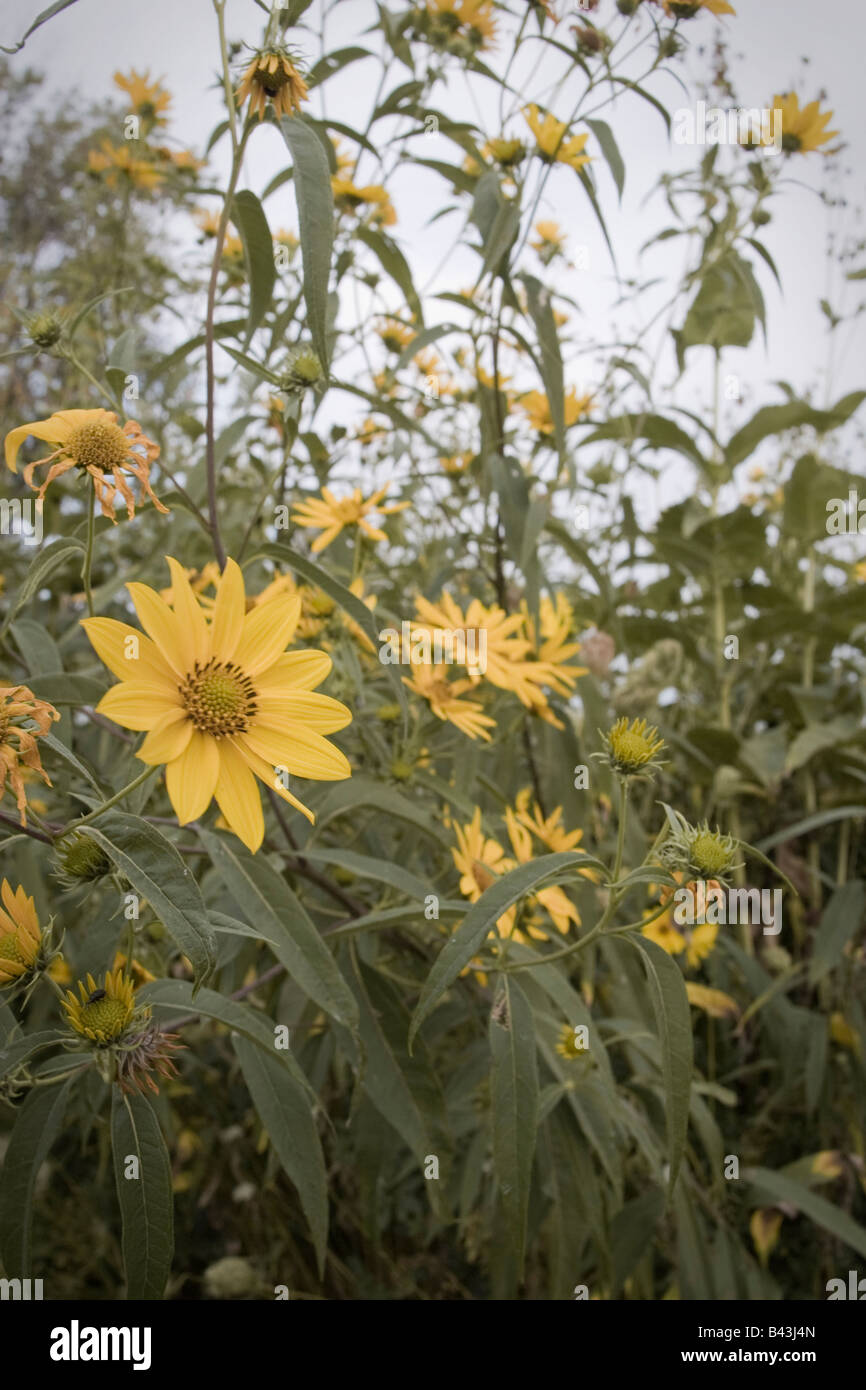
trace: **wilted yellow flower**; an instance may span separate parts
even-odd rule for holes
[[[685,987],[689,1003],[701,1009],[710,1016],[716,1018],[723,1018],[738,1015],[739,1007],[736,1001],[726,993],[700,985],[694,982],[688,981]]]
[[[181,825],[198,818],[215,798],[230,828],[254,854],[264,837],[264,820],[256,777],[313,822],[315,816],[285,785],[288,775],[317,780],[340,780],[352,774],[346,756],[325,737],[350,723],[352,713],[334,698],[313,692],[332,667],[327,653],[312,650],[284,651],[296,631],[301,606],[299,598],[278,597],[247,612],[243,575],[238,565],[229,558],[218,586],[210,621],[177,561],[169,557],[175,597],[171,607],[144,583],[126,585],[146,634],[109,618],[88,618],[81,622],[98,655],[120,681],[99,702],[98,710],[122,726],[149,734],[135,755],[148,766],[166,765],[166,791]]]
[[[14,892],[5,877],[0,885],[0,896],[3,906],[0,910],[0,989],[13,983],[31,971],[39,960],[42,937],[33,897],[26,894],[23,886],[19,885]]]
[[[299,525],[307,528],[320,529],[324,532],[312,544],[311,548],[314,553],[322,552],[347,526],[356,526],[371,540],[382,541],[387,539],[386,534],[368,519],[369,513],[375,510],[386,516],[404,510],[410,502],[399,502],[381,506],[381,500],[387,492],[390,484],[386,484],[365,500],[360,488],[355,488],[350,496],[339,500],[327,486],[322,489],[320,498],[307,499],[296,504],[291,517]]]
[[[557,120],[551,113],[546,113],[543,118],[537,105],[531,103],[522,113],[536,140],[537,152],[543,160],[549,163],[561,162],[577,170],[590,161],[590,156],[583,153],[589,135],[568,135],[568,124]]]
[[[827,155],[833,151],[820,149],[838,135],[840,131],[825,129],[835,114],[831,111],[821,113],[819,100],[812,101],[801,109],[796,93],[774,94],[771,110],[781,111],[782,135],[782,148],[785,153],[805,153],[818,151]]]
[[[244,72],[236,97],[240,108],[249,98],[248,117],[264,118],[266,104],[270,102],[278,119],[300,110],[301,102],[308,98],[307,86],[288,52],[282,49],[271,49],[257,54]]]
[[[51,724],[61,718],[59,712],[49,703],[36,699],[29,687],[21,686],[0,686],[0,795],[4,793],[7,779],[15,796],[21,825],[26,825],[26,806],[25,773],[28,769],[46,784],[52,785],[42,766],[36,739],[49,732]]]
[[[138,480],[141,490],[160,512],[167,513],[168,509],[153,494],[149,481],[151,464],[159,455],[159,447],[143,433],[138,422],[129,419],[122,428],[118,425],[116,413],[100,409],[67,409],[53,414],[48,419],[30,422],[14,429],[5,436],[5,462],[12,472],[17,472],[17,455],[25,439],[31,435],[54,446],[53,452],[44,458],[27,464],[23,470],[24,480],[43,498],[48,486],[57,478],[75,468],[91,477],[102,514],[114,522],[116,497],[119,493],[126,505],[129,518],[134,516],[135,499],[127,481],[127,474]],[[45,464],[51,465],[42,485],[37,489],[33,481],[33,470]]]
[[[67,990],[63,1005],[69,1025],[82,1036],[100,1044],[106,1044],[116,1041],[127,1031],[135,1013],[133,982],[119,970],[106,972],[99,986],[91,973],[86,976],[86,982],[78,981],[79,999],[72,990]]]
[[[841,1011],[836,1011],[831,1014],[829,1021],[829,1033],[833,1041],[858,1055],[861,1055],[861,1039],[859,1034],[849,1023]]]

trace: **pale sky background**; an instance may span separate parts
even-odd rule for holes
[[[840,220],[817,197],[828,174],[827,161],[818,154],[785,161],[790,184],[786,197],[773,200],[774,218],[762,235],[780,270],[784,296],[757,257],[752,258],[767,302],[769,341],[726,352],[725,370],[738,376],[744,401],[724,406],[723,437],[744,422],[757,406],[783,399],[772,383],[784,379],[822,405],[864,384],[866,376],[866,316],[844,333],[830,375],[820,298],[849,311],[866,298],[866,281],[849,284],[827,258],[827,235],[832,223],[842,238],[853,236],[865,202],[862,50],[866,29],[862,0],[734,0],[739,15],[719,22],[706,15],[682,27],[691,39],[710,45],[719,30],[729,38],[733,81],[742,107],[769,106],[773,93],[795,87],[804,103],[823,90],[848,147],[840,160],[848,205]],[[39,99],[55,102],[65,89],[78,88],[92,97],[118,96],[111,77],[115,69],[149,69],[174,93],[172,135],[199,152],[222,111],[216,73],[215,20],[210,0],[81,0],[31,36],[12,64],[31,64],[48,75],[50,90]],[[615,131],[628,171],[623,205],[618,208],[612,178],[600,157],[593,168],[622,274],[669,277],[681,266],[681,253],[665,245],[638,258],[641,243],[669,223],[660,197],[644,202],[659,173],[695,164],[696,152],[669,143],[661,119],[638,97],[628,97],[599,113]],[[549,179],[540,214],[560,221],[574,244],[589,246],[589,270],[556,273],[557,283],[580,303],[584,315],[569,325],[576,343],[566,363],[567,382],[583,390],[596,382],[599,364],[590,344],[635,323],[634,312],[618,313],[612,269],[584,194],[572,172],[562,168]],[[392,232],[409,256],[419,287],[435,273],[432,290],[462,289],[476,278],[478,258],[465,247],[440,270],[443,251],[463,226],[463,213],[429,226],[429,216],[447,200],[448,185],[435,175],[400,169],[387,181],[400,217]],[[355,125],[366,117],[378,71],[377,62],[365,59],[325,86],[328,114]],[[493,87],[481,77],[471,77],[475,103],[457,69],[446,93],[440,84],[430,103],[458,118],[483,120],[486,135],[499,133]],[[700,410],[710,399],[710,352],[695,348],[687,376],[668,394],[676,376],[673,358],[661,357],[658,402]],[[327,22],[326,51],[356,43],[375,48],[380,35],[363,35],[376,10],[370,0],[341,0]],[[264,129],[252,142],[245,170],[247,185],[259,191],[289,160],[278,132]],[[11,46],[45,5],[45,0],[0,0],[0,42]],[[253,0],[228,0],[228,37],[257,45],[264,16]],[[266,204],[272,227],[297,227],[291,190],[286,186]],[[315,0],[306,15],[314,30],[297,37],[305,61],[311,65],[320,56],[320,0]],[[651,89],[672,111],[693,103],[670,76],[656,74]],[[676,500],[683,488],[683,470],[674,464],[654,501]],[[456,145],[435,139],[418,153],[461,163]],[[581,18],[575,3],[556,0],[558,12],[568,16],[556,35],[567,41],[569,24]],[[453,317],[453,307],[429,301],[429,321]],[[375,182],[375,165],[361,163],[358,182]],[[703,73],[702,60],[694,54],[682,75]],[[396,64],[390,86],[408,79],[408,70]],[[612,0],[601,0],[600,23],[614,11]],[[527,133],[519,116],[507,126],[508,133]],[[226,150],[220,145],[213,161],[218,178]],[[847,464],[864,471],[855,446]],[[543,97],[543,67],[531,90]],[[524,263],[536,275],[542,270],[533,254]]]

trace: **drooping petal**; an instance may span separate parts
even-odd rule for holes
[[[315,824],[315,814],[301,801],[283,785],[283,780],[275,775],[275,767],[256,754],[248,747],[238,742],[238,747],[246,763],[267,787],[271,788],[278,797],[300,811],[308,820],[311,824]]]
[[[99,657],[112,673],[122,680],[136,679],[158,685],[167,684],[176,689],[177,677],[153,641],[137,629],[125,623],[110,618],[96,617],[81,620],[81,624]]]
[[[149,731],[155,726],[161,717],[180,705],[180,698],[177,692],[169,692],[165,686],[150,685],[140,681],[127,681],[112,687],[102,698],[96,708],[97,712],[105,715],[123,727],[137,731]]]
[[[225,818],[231,829],[254,854],[260,848],[264,835],[264,820],[260,795],[254,774],[232,741],[222,740],[219,747],[219,771],[215,788],[216,799]]]
[[[185,751],[166,767],[166,788],[180,825],[186,824],[202,815],[212,800],[215,791],[220,768],[219,746],[215,739],[195,729]]]
[[[229,559],[218,583],[211,627],[211,653],[219,662],[227,662],[233,659],[243,628],[245,613],[245,590],[242,572],[235,561]]]
[[[7,466],[12,472],[17,472],[17,455],[26,438],[31,435],[40,440],[57,445],[63,443],[68,436],[68,430],[56,423],[56,417],[52,417],[48,420],[30,422],[14,429],[7,434],[5,440],[5,458]]]

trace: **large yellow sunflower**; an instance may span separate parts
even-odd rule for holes
[[[230,558],[220,579],[210,617],[194,593],[183,566],[167,556],[172,576],[173,604],[166,603],[155,590],[139,582],[126,585],[146,635],[126,624],[106,617],[81,621],[99,657],[120,680],[101,700],[97,710],[127,728],[148,733],[136,756],[147,765],[166,765],[166,788],[180,825],[199,818],[215,798],[230,830],[254,853],[264,840],[264,820],[256,776],[313,822],[314,814],[284,786],[288,775],[319,780],[340,780],[352,774],[346,756],[323,736],[345,727],[353,716],[343,704],[314,690],[331,669],[331,658],[316,650],[284,651],[294,636],[302,606],[298,596],[278,596],[247,611],[243,577],[239,566]]]

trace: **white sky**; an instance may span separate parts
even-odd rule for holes
[[[12,63],[28,63],[49,74],[51,102],[65,89],[76,87],[95,97],[116,95],[111,73],[135,66],[162,78],[174,95],[172,134],[199,151],[222,112],[215,84],[215,22],[210,0],[81,0],[35,33]],[[755,265],[768,305],[769,343],[726,352],[724,367],[742,380],[744,404],[725,407],[725,433],[739,426],[758,405],[781,399],[771,384],[783,378],[799,389],[813,389],[817,405],[864,384],[863,320],[844,340],[828,381],[825,323],[817,302],[824,295],[837,310],[842,279],[837,269],[828,279],[828,211],[817,195],[827,171],[820,154],[785,161],[793,182],[785,199],[774,200],[774,220],[762,235],[781,272],[784,297],[762,264]],[[684,27],[692,38],[710,41],[720,28],[730,39],[734,83],[742,106],[768,106],[774,92],[796,86],[805,101],[823,89],[847,144],[843,233],[850,236],[863,201],[864,139],[861,50],[866,31],[862,0],[734,0],[739,14],[720,23],[705,15]],[[669,221],[659,198],[646,207],[643,202],[659,173],[694,163],[694,152],[669,144],[661,120],[636,96],[600,113],[615,129],[628,171],[623,207],[618,208],[612,180],[601,158],[594,167],[610,232],[624,276],[638,274],[640,244]],[[608,338],[615,290],[611,268],[586,200],[572,172],[560,168],[549,181],[541,214],[561,221],[572,241],[590,247],[590,269],[556,277],[585,311],[571,326],[582,342]],[[388,182],[401,220],[392,231],[407,252],[419,285],[423,285],[462,226],[462,216],[427,226],[430,214],[444,201],[449,187],[437,175],[400,170]],[[329,114],[356,125],[369,108],[378,64],[365,60],[325,87]],[[328,22],[327,48],[376,45],[379,35],[362,36],[376,10],[370,0],[341,0]],[[278,133],[265,129],[253,140],[246,168],[247,184],[259,191],[288,160]],[[695,348],[689,360],[696,364],[670,398],[696,411],[709,400],[709,351]],[[44,0],[1,0],[0,43],[14,43],[44,6]],[[228,37],[256,45],[264,16],[252,0],[228,0]],[[463,76],[456,76],[446,94],[440,85],[431,103],[459,118],[477,119]],[[478,259],[465,248],[438,277],[433,289],[461,289],[473,281]],[[592,353],[574,349],[566,378],[579,388],[592,385],[599,369]],[[646,256],[640,273],[670,277],[681,265],[680,254],[665,247]],[[272,227],[296,225],[290,189],[285,188],[267,204]],[[498,133],[491,83],[472,77],[488,135]],[[663,73],[651,87],[671,111],[688,103],[680,88]],[[844,308],[866,300],[866,281],[848,285]],[[456,145],[431,143],[430,155],[460,163]],[[319,57],[319,35],[310,33],[300,46],[310,65]],[[568,24],[580,18],[576,5],[557,0],[559,13],[571,12],[557,34],[567,40]],[[361,165],[359,182],[375,181],[375,167]],[[315,0],[307,15],[317,29],[322,2]],[[448,306],[431,306],[431,319],[451,317]],[[672,384],[674,373],[664,358],[661,386]],[[398,65],[392,83],[406,81],[409,72]],[[602,0],[601,18],[614,11],[613,0]],[[539,263],[530,255],[525,267],[538,274]],[[698,57],[689,60],[692,73],[702,70]],[[634,321],[630,314],[617,320],[622,329]]]

